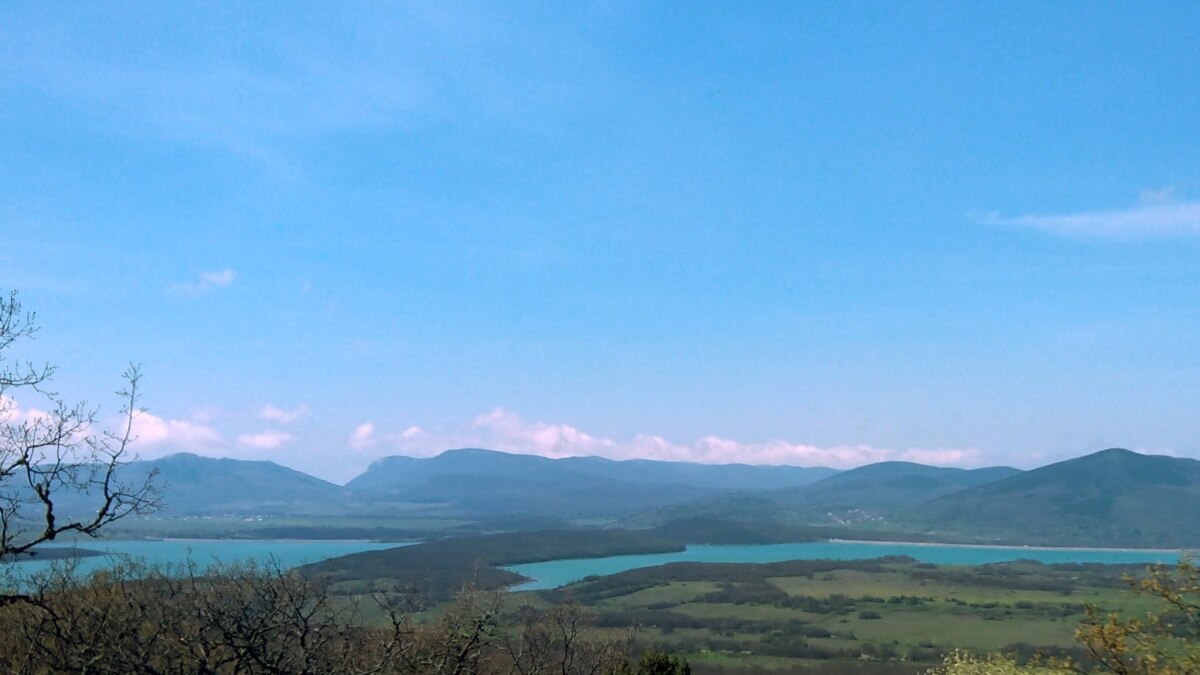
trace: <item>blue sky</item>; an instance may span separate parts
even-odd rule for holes
[[[61,392],[110,408],[125,363],[145,367],[142,455],[181,451],[272,460],[342,481],[385,454],[426,455],[461,444],[526,452],[844,466],[895,458],[965,466],[1006,463],[1025,467],[1113,446],[1200,457],[1200,79],[1200,6],[1190,3],[650,3],[462,4],[7,3],[0,11],[0,288],[16,288],[44,329],[12,355],[56,362]]]

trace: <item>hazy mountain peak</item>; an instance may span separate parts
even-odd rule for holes
[[[1200,544],[1200,524],[1194,516],[1200,512],[1200,461],[1166,456],[1147,455],[1119,448],[1111,448],[1080,457],[1065,460],[930,501],[914,510],[914,517],[927,526],[942,531],[969,533],[986,532],[1031,543],[1137,546],[1175,546]]]

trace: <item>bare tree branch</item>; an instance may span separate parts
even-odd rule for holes
[[[134,441],[135,418],[143,412],[139,406],[140,368],[132,365],[122,374],[126,384],[117,394],[121,402],[119,429],[107,430],[98,410],[84,402],[69,405],[47,388],[55,368],[9,359],[9,350],[23,340],[33,338],[37,330],[34,314],[24,312],[15,292],[0,296],[0,561],[9,561],[67,533],[92,536],[119,519],[156,510],[160,502],[154,471],[131,484],[122,480],[122,468],[135,458],[131,446]]]

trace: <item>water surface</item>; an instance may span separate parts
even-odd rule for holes
[[[975,565],[1024,559],[1031,559],[1046,563],[1175,563],[1182,551],[1158,550],[1015,547],[833,541],[819,542],[759,545],[690,545],[680,552],[616,556],[604,558],[558,560],[509,566],[510,570],[534,580],[513,587],[513,590],[538,590],[556,588],[592,575],[607,575],[633,569],[677,562],[759,563],[814,559],[853,560],[895,555],[909,556],[921,562],[956,565]]]
[[[215,539],[169,540],[81,540],[75,545],[80,549],[101,552],[105,554],[77,559],[77,571],[83,574],[109,566],[127,556],[151,565],[180,565],[190,560],[203,568],[216,563],[260,562],[275,561],[285,569],[353,553],[410,545],[405,543],[383,543],[364,541],[326,540],[219,540]],[[16,562],[14,571],[23,575],[45,570],[55,562],[35,560]],[[54,546],[59,549],[68,547]]]

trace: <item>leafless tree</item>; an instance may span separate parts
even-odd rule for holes
[[[617,671],[634,651],[632,631],[622,631],[598,636],[591,624],[591,616],[578,604],[568,603],[553,606],[547,610],[538,610],[531,607],[522,608],[517,618],[516,629],[505,634],[499,646],[508,659],[508,675],[600,675]]]
[[[28,602],[0,608],[0,672],[21,675],[71,673],[159,675],[193,673],[204,675],[452,675],[500,674],[485,663],[495,632],[495,597],[467,591],[435,620],[425,623],[416,620],[417,605],[397,596],[381,597],[370,618],[362,597],[333,594],[324,580],[292,573],[273,563],[217,565],[202,569],[194,564],[165,568],[129,562],[83,577],[64,567],[35,575]]]
[[[11,358],[11,349],[22,341],[33,339],[38,329],[34,313],[24,311],[15,291],[0,296],[0,561],[8,561],[68,533],[95,536],[102,528],[126,516],[149,512],[159,505],[154,472],[133,483],[122,482],[119,469],[133,459],[134,419],[143,411],[138,407],[140,370],[132,365],[123,374],[125,385],[117,394],[121,401],[119,429],[106,429],[98,417],[98,410],[85,403],[68,404],[49,387],[56,368]],[[64,497],[87,499],[89,508],[63,513],[59,507]],[[0,605],[20,598],[16,594],[0,595]]]

